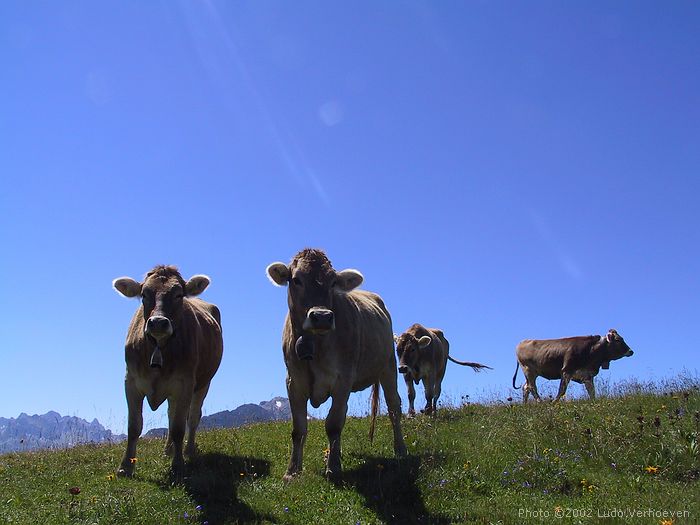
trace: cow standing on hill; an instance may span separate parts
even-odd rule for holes
[[[118,476],[132,476],[135,466],[137,441],[142,431],[143,423],[142,411],[144,396],[154,412],[167,398],[169,427],[165,453],[173,455],[171,471],[176,480],[182,476],[184,466],[183,443],[186,427],[188,431],[187,447],[184,452],[191,457],[195,452],[195,433],[201,417],[201,408],[211,381],[221,362],[223,347],[220,313],[216,306],[194,297],[205,291],[211,280],[203,275],[196,275],[186,282],[174,266],[157,266],[147,274],[142,284],[126,276],[113,281],[114,288],[125,297],[140,297],[142,302],[129,325],[125,348],[125,356],[127,368],[125,387],[128,409],[128,435],[127,448],[117,472]]]
[[[426,402],[425,414],[434,414],[437,409],[437,402],[441,393],[441,386],[445,373],[448,359],[457,364],[464,366],[469,366],[478,373],[482,368],[492,369],[489,366],[473,362],[463,362],[452,358],[449,354],[449,343],[444,336],[442,330],[426,328],[420,324],[414,324],[405,332],[399,336],[395,336],[396,348],[399,359],[399,371],[404,377],[408,391],[409,407],[408,413],[410,417],[415,415],[414,401],[416,393],[413,383],[418,385],[422,380],[425,392]]]
[[[536,378],[540,376],[550,379],[561,379],[556,401],[564,396],[570,380],[584,384],[591,399],[595,398],[593,379],[599,372],[600,368],[608,369],[611,361],[630,356],[634,353],[615,329],[610,329],[606,336],[595,335],[543,340],[524,340],[516,346],[517,365],[513,380],[513,388],[517,389],[515,382],[519,366],[522,367],[526,380],[522,386],[523,392],[523,403],[527,402],[530,392],[536,400],[540,400],[536,385]]]
[[[393,350],[391,317],[379,295],[367,291],[355,290],[363,281],[363,276],[356,270],[335,271],[325,253],[315,249],[304,249],[295,256],[289,265],[277,261],[267,266],[267,273],[274,285],[288,286],[288,311],[283,330],[283,351],[287,372],[287,388],[293,423],[291,457],[284,479],[288,481],[302,470],[303,447],[307,433],[307,401],[317,408],[331,396],[332,404],[325,423],[329,446],[326,468],[326,476],[337,477],[341,472],[341,434],[346,418],[348,399],[351,392],[360,391],[372,386],[372,417],[370,431],[371,438],[378,408],[379,383],[383,389],[393,428],[395,454],[404,456],[406,452],[400,425],[401,403],[397,388],[396,362]]]

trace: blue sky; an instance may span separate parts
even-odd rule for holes
[[[5,279],[0,309],[3,373],[0,416],[55,411],[101,421],[119,432],[125,429],[123,340],[137,303],[117,296],[110,284],[116,276],[140,277],[157,263],[177,264],[186,278],[204,272],[213,279],[203,298],[221,306],[226,354],[205,403],[205,414],[285,394],[280,342],[286,295],[267,281],[264,267],[307,246],[325,248],[336,268],[356,267],[366,276],[363,287],[383,295],[399,333],[415,322],[444,329],[455,358],[484,362],[496,369],[482,374],[450,364],[442,391],[451,398],[507,389],[515,366],[514,347],[521,339],[604,333],[614,326],[637,353],[600,374],[603,378],[660,377],[698,368],[694,344],[700,303],[700,171],[700,5],[695,2],[300,2],[9,2],[0,4],[0,137],[2,274]],[[146,426],[165,425],[163,409],[154,415],[145,407]],[[367,408],[361,396],[350,402],[358,411]]]

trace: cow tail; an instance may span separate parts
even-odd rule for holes
[[[371,416],[369,433],[369,437],[370,443],[372,443],[376,424],[376,419],[379,407],[379,383],[377,382],[372,385],[371,400]]]
[[[512,382],[512,385],[515,390],[520,389],[522,385],[517,387],[515,383],[519,367],[520,362],[516,360],[516,367]]]
[[[448,355],[448,359],[453,362],[460,365],[464,366],[468,366],[472,368],[476,372],[480,372],[484,368],[488,369],[492,369],[492,367],[482,364],[474,362],[470,362],[462,361],[457,360]]]

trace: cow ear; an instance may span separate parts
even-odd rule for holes
[[[614,339],[614,336],[613,331],[609,331],[606,337],[608,343],[612,343]]]
[[[114,289],[119,293],[125,297],[131,298],[141,296],[142,284],[129,277],[122,277],[114,280],[112,284]]]
[[[286,286],[290,279],[290,271],[287,265],[281,262],[276,262],[269,265],[266,270],[267,275],[270,280],[274,285],[279,286]]]
[[[430,345],[432,341],[431,337],[426,335],[427,336],[422,336],[418,341],[419,347],[421,348],[425,348]]]
[[[347,269],[336,273],[336,286],[342,290],[348,292],[356,288],[361,285],[364,279],[363,275],[359,271],[352,269]]]
[[[209,285],[211,281],[209,277],[205,275],[195,275],[186,283],[185,288],[185,296],[196,296],[202,293]]]

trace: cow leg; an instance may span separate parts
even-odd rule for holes
[[[425,391],[426,405],[424,412],[427,415],[431,415],[433,412],[433,406],[434,386],[431,377],[423,381]]]
[[[342,470],[341,463],[341,435],[345,422],[347,410],[347,401],[349,396],[349,392],[333,396],[331,408],[325,421],[325,427],[329,443],[329,450],[325,475],[330,478],[336,478],[340,475]]]
[[[593,400],[595,399],[595,389],[592,376],[588,378],[584,380],[584,384],[588,393],[590,399]]]
[[[412,417],[416,415],[416,409],[414,403],[416,399],[416,390],[413,384],[413,379],[407,374],[403,377],[406,381],[406,388],[408,391],[408,417]],[[386,390],[384,390],[384,397],[386,397]]]
[[[409,374],[405,374],[404,377],[407,386],[409,406],[408,411],[408,416],[411,417],[415,416],[415,410],[414,403],[416,395],[415,389],[413,384],[413,380]],[[384,389],[385,395],[386,398],[386,389]]]
[[[538,393],[536,383],[537,375],[535,374],[529,369],[523,366],[522,368],[525,376],[525,382],[523,385],[523,402],[526,403],[528,399],[530,393],[532,393],[534,399],[538,401],[541,399]]]
[[[187,425],[187,444],[185,450],[185,455],[191,458],[196,454],[195,434],[201,419],[203,402],[208,392],[209,384],[194,392],[191,400]]]
[[[403,438],[400,421],[402,412],[401,409],[401,400],[398,393],[396,372],[394,367],[388,368],[380,379],[380,383],[384,392],[384,396],[393,430],[394,450],[395,455],[400,457],[407,455],[407,450]],[[407,385],[409,385],[409,415],[415,415],[415,411],[413,408],[413,401],[415,398],[415,390],[410,379],[406,379]]]
[[[168,432],[165,446],[164,450],[164,454],[171,457],[173,456],[174,450],[172,436],[169,429],[173,427],[174,415],[174,405],[168,403],[168,410],[167,408],[168,416]]]
[[[119,468],[116,475],[130,477],[133,475],[136,459],[136,448],[138,439],[141,434],[143,426],[143,419],[142,412],[144,395],[139,391],[131,380],[128,377],[125,382],[125,387],[128,409],[128,434],[127,447]]]
[[[434,386],[433,393],[433,404],[432,408],[433,414],[436,414],[437,408],[437,403],[439,398],[441,394],[441,381],[436,381]]]
[[[286,472],[283,478],[286,481],[291,481],[295,475],[302,471],[303,455],[303,450],[305,441],[307,434],[307,408],[308,398],[296,392],[293,386],[288,379],[287,384],[288,395],[292,417],[292,452],[289,464]]]
[[[571,374],[562,370],[561,379],[558,393],[554,401],[556,402],[560,400],[565,394],[569,383],[571,379]]]
[[[171,466],[171,473],[176,481],[181,481],[184,470],[183,444],[190,404],[192,399],[192,394],[187,395],[191,386],[185,385],[179,397],[175,397],[168,399],[169,409],[172,413],[169,424],[168,439],[172,441],[173,455]]]

